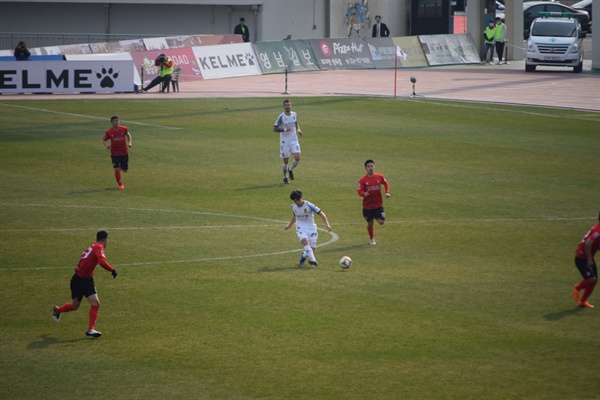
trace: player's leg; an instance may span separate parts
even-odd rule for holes
[[[308,241],[309,246],[313,255],[313,260],[309,260],[309,264],[316,266],[318,266],[318,263],[314,254],[316,250],[317,244],[318,233],[319,232],[315,231],[310,234]]]
[[[316,261],[313,250],[310,245],[309,237],[309,233],[304,229],[298,229],[297,227],[296,232],[298,237],[304,248],[303,254],[303,258],[308,258],[310,264],[315,266]]]
[[[72,278],[70,283],[71,295],[72,301],[66,303],[61,306],[54,306],[53,311],[53,318],[57,323],[60,322],[60,314],[64,312],[69,312],[78,310],[80,306],[82,298],[84,297],[82,284],[81,279],[75,273]]]
[[[121,185],[122,187],[121,174],[121,166],[120,157],[118,156],[111,156],[112,163],[114,170],[115,178],[120,188]]]
[[[300,161],[300,157],[301,153],[300,152],[300,148],[299,144],[295,144],[292,149],[293,159],[291,166],[288,167],[289,176],[291,180],[294,180],[294,175],[293,170],[296,168]]]
[[[385,221],[385,213],[383,208],[381,208],[377,210],[377,214],[375,217],[376,221],[380,224],[378,225],[383,225]]]
[[[95,330],[95,325],[98,315],[100,304],[99,298],[92,278],[86,281],[85,293],[87,298],[91,305],[89,313],[88,329],[85,335],[95,337],[100,337],[101,333]]]
[[[374,221],[373,210],[365,209],[363,207],[363,216],[367,222],[367,230],[369,235],[370,243],[371,244],[375,244],[374,233]]]
[[[597,275],[598,275],[596,263],[594,261],[591,268],[591,277],[587,279],[588,284],[578,304],[581,308],[582,307],[594,308],[595,307],[587,302],[588,299],[594,291],[597,284]]]
[[[575,263],[583,279],[583,280],[573,287],[573,297],[580,307],[586,307],[593,308],[593,306],[587,302],[587,300],[593,292],[597,283],[597,267],[595,263],[593,264],[592,268],[588,267],[587,260],[579,258],[575,258]],[[583,296],[579,297],[582,291],[584,291]]]

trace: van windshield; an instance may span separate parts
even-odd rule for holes
[[[535,36],[568,37],[577,37],[577,33],[576,24],[572,23],[548,22],[543,22],[541,23],[535,23],[531,32],[531,36]]]

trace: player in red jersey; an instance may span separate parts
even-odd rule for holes
[[[110,149],[112,162],[115,173],[115,177],[121,190],[125,189],[121,179],[121,171],[127,172],[128,168],[128,148],[132,148],[132,137],[127,127],[119,125],[119,117],[114,115],[111,119],[112,127],[107,130],[103,138],[103,142],[106,148]]]
[[[573,297],[580,307],[589,308],[595,307],[586,301],[594,290],[597,282],[598,272],[594,257],[600,246],[600,214],[598,215],[599,223],[594,226],[587,232],[582,241],[578,245],[575,256],[575,263],[583,278],[581,282],[574,286],[573,291]],[[580,290],[584,290],[583,294],[580,299]]]
[[[383,174],[375,173],[374,161],[370,159],[364,163],[367,174],[360,179],[358,184],[357,191],[359,196],[363,197],[363,215],[368,224],[367,228],[370,239],[370,244],[376,244],[374,237],[374,219],[382,226],[385,220],[385,214],[383,206],[383,201],[381,187],[382,184],[385,189],[385,194],[386,198],[390,198],[389,185]]]
[[[69,302],[59,307],[55,306],[53,310],[53,321],[60,322],[60,313],[74,311],[78,309],[84,296],[88,299],[91,304],[89,315],[88,329],[86,332],[86,336],[101,337],[101,332],[94,330],[100,304],[93,278],[95,266],[99,265],[111,273],[115,279],[117,276],[117,272],[106,260],[104,250],[108,241],[108,234],[104,231],[99,231],[96,236],[96,241],[85,250],[81,256],[70,283],[72,298],[72,302]]]

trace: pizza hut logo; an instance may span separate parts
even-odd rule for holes
[[[321,41],[320,44],[320,48],[322,52],[326,57],[330,57],[331,55],[331,50],[327,42],[323,41]]]

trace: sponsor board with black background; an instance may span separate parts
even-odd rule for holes
[[[367,42],[361,39],[345,38],[339,39],[311,39],[310,41],[313,51],[321,69],[325,70],[330,69],[370,69],[375,68],[375,64],[372,59]]]

